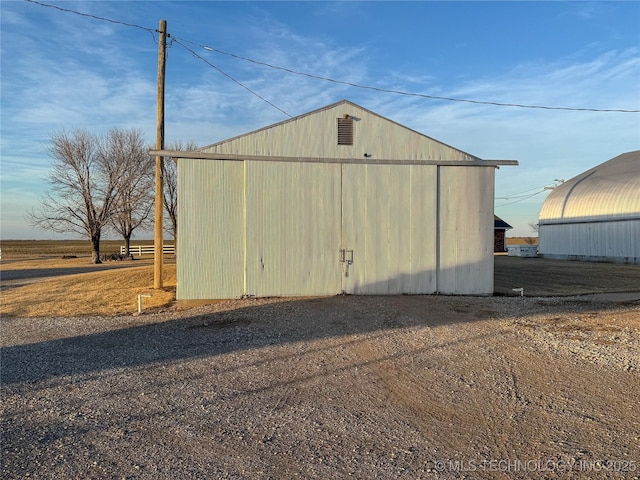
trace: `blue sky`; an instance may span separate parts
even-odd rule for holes
[[[182,47],[187,47],[288,114],[294,116],[346,99],[441,141],[485,159],[518,159],[520,167],[503,167],[496,172],[496,214],[515,227],[508,236],[532,235],[528,222],[536,221],[548,187],[557,179],[568,179],[623,152],[640,149],[640,113],[550,110],[470,104],[373,91],[293,74],[207,50],[206,46],[276,66],[371,87],[436,96],[492,102],[579,108],[640,110],[640,2],[308,2],[42,1],[67,9],[143,27],[138,28],[69,13],[28,2],[3,0],[0,4],[1,26],[1,171],[0,239],[43,239],[60,237],[29,227],[23,218],[49,188],[46,179],[52,165],[46,147],[53,132],[83,128],[100,135],[112,127],[142,129],[151,145],[155,140],[157,45],[153,33],[160,19],[167,19],[169,32],[179,43],[169,45],[166,84],[166,139],[205,145],[289,118]]]

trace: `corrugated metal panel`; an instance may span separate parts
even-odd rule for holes
[[[640,263],[640,220],[627,220],[625,221],[595,222],[586,223],[541,225],[539,233],[540,239],[539,252],[544,256],[551,257],[551,256],[589,260],[617,261],[629,263]]]
[[[439,293],[458,294],[493,294],[493,226],[494,168],[452,167],[439,166],[439,207],[438,246],[439,254],[438,277],[438,289]]]
[[[180,163],[180,226],[178,246],[178,299],[233,298],[243,295],[274,296],[335,294],[343,291],[356,294],[444,293],[467,294],[491,294],[493,289],[493,168],[461,167],[322,164],[318,163],[238,162],[186,160]],[[340,249],[352,251],[353,265],[340,264]]]
[[[348,159],[353,158],[364,158],[365,152],[373,158],[407,160],[477,160],[478,158],[412,130],[347,101],[343,101],[333,105],[239,137],[206,147],[203,151],[214,153],[332,158]],[[337,118],[343,118],[346,113],[354,120],[354,146],[338,145]]]
[[[244,203],[243,183],[244,167],[242,162],[191,160],[179,160],[178,165],[178,184],[179,200],[178,205],[177,300],[228,298],[236,298],[243,296],[244,260],[244,221],[243,217]]]
[[[346,293],[365,294],[432,293],[436,291],[435,223],[436,213],[436,166],[344,165],[343,170],[343,248],[353,252],[353,265],[343,265],[343,288]]]
[[[640,218],[640,150],[621,155],[593,168],[569,180],[558,187],[547,197],[540,212],[540,224],[559,223],[568,223],[607,219]]]
[[[341,293],[338,257],[339,253],[341,221],[340,200],[340,164],[317,164],[262,162],[245,162],[247,170],[246,211],[246,231],[247,279],[246,294],[260,296],[313,295]]]

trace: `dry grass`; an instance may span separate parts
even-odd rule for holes
[[[538,237],[507,237],[506,240],[507,245],[538,245]]]
[[[100,264],[92,264],[90,255],[76,258],[63,258],[59,257],[51,258],[46,257],[38,258],[31,258],[4,259],[0,260],[0,271],[28,270],[65,269],[93,268],[97,270],[106,270],[114,267],[133,266],[144,266],[153,264],[153,255],[136,257],[133,263],[129,260],[125,260],[121,262],[113,261],[104,262]]]
[[[137,294],[142,293],[151,293],[152,298],[142,298],[143,310],[170,305],[175,300],[176,272],[176,265],[165,265],[164,270],[164,290],[153,290],[153,265],[133,267],[64,276],[40,281],[32,284],[2,291],[0,314],[24,317],[59,316],[92,316],[129,314],[137,311]],[[80,261],[86,266],[86,259],[72,259]]]

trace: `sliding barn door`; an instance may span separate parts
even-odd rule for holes
[[[245,294],[252,296],[283,296],[336,294],[341,292],[341,280],[338,258],[341,234],[340,164],[322,163],[245,161],[245,169],[245,263]]]
[[[494,237],[493,199],[494,195],[494,167],[479,167],[439,166],[439,222],[438,229],[439,235],[438,292],[448,294],[477,294],[488,295],[493,293],[494,261],[493,255]]]
[[[432,293],[437,291],[436,274],[437,166],[405,165],[344,164],[342,168],[342,235],[339,255],[343,292],[350,294],[377,294]]]

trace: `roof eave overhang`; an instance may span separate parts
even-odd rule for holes
[[[152,156],[170,157],[180,159],[216,160],[237,161],[261,161],[284,162],[314,163],[363,164],[406,165],[430,165],[486,167],[515,166],[519,165],[518,160],[447,160],[393,159],[357,158],[332,158],[310,157],[279,156],[246,155],[234,154],[210,153],[195,151],[153,150],[149,150],[149,154]]]

